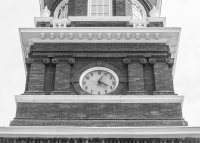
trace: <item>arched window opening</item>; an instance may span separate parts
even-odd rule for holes
[[[58,12],[58,17],[56,18],[61,19],[66,18],[68,15],[68,3],[66,3],[62,6],[61,7]]]
[[[137,1],[139,0],[127,0],[126,5],[126,15],[128,16],[132,16],[133,19],[145,19],[146,17],[146,12],[144,8],[140,2]]]
[[[59,19],[63,19],[68,17],[68,4],[69,0],[63,0],[57,7],[55,10],[54,14],[54,18]]]
[[[67,18],[68,14],[68,3],[66,3],[62,6],[61,7],[58,12],[58,17],[56,18],[60,19]]]
[[[144,17],[143,11],[142,10],[140,6],[133,1],[132,2],[132,17],[135,19],[143,19]]]

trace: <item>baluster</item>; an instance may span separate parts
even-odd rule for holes
[[[58,26],[58,28],[61,28],[61,23],[59,23]]]

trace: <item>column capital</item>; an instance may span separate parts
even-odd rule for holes
[[[142,64],[146,64],[147,63],[147,59],[145,58],[140,58],[140,63]]]
[[[123,61],[125,64],[129,64],[131,60],[129,59],[131,58],[124,58]]]
[[[147,63],[147,59],[145,58],[137,57],[131,58],[127,57],[123,59],[123,61],[126,65],[127,64],[135,62],[143,64],[146,64]]]
[[[169,66],[173,66],[174,62],[174,59],[172,58],[166,58],[165,60],[168,65]]]
[[[52,61],[53,64],[57,64],[59,61],[59,59],[57,58],[53,58]]]
[[[43,63],[45,64],[49,64],[50,63],[50,59],[48,58],[43,58]]]
[[[155,64],[157,60],[155,59],[157,58],[150,58],[149,61],[150,64]]]
[[[35,61],[31,58],[26,58],[25,61],[26,64],[29,65],[33,63]]]
[[[75,63],[75,59],[72,57],[70,58],[68,58],[68,63],[72,65],[76,64]]]

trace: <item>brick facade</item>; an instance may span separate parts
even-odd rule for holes
[[[173,94],[174,93],[173,82],[172,75],[172,71],[171,69],[166,62],[156,62],[154,65],[154,69],[155,85],[155,90],[154,94],[164,94],[169,93]]]
[[[128,78],[129,90],[127,94],[132,94],[130,95],[139,94],[147,94],[144,90],[144,77],[143,66],[140,62],[136,61],[131,61],[128,65]]]
[[[95,120],[102,119],[106,120],[107,119],[113,119],[117,120],[128,119],[144,119],[151,120],[149,119],[156,120],[182,120],[181,104],[179,103],[18,103],[17,107],[18,107],[16,115],[16,118],[23,119],[23,118],[30,119],[86,119],[91,119]]]
[[[94,44],[93,43],[89,44],[88,43],[76,44],[74,43],[70,44],[65,44],[36,44],[31,47],[30,57],[33,57],[34,62],[31,65],[27,63],[27,67],[30,67],[30,72],[27,73],[27,82],[28,92],[31,88],[33,94],[38,94],[37,90],[38,91],[43,91],[47,94],[81,94],[75,87],[79,85],[78,80],[83,72],[89,68],[96,66],[96,62],[100,60],[103,64],[99,66],[101,66],[109,68],[115,71],[120,78],[120,82],[118,91],[112,94],[131,94],[136,95],[149,94],[149,95],[162,93],[163,94],[174,94],[173,87],[172,70],[171,72],[172,67],[166,62],[168,55],[169,47],[163,44],[131,44],[127,43],[121,44],[108,43],[102,44],[98,43]],[[52,55],[58,59],[58,63],[52,63],[52,61],[45,65],[44,63],[37,61],[37,57],[41,61],[47,57]],[[141,58],[148,56],[154,56],[157,60],[154,64],[149,63],[150,58]],[[76,61],[74,65],[70,65],[67,60],[73,56]],[[123,59],[127,57],[131,60],[129,64],[124,63]],[[146,59],[145,63],[141,63],[140,59]],[[89,66],[88,64],[92,63],[93,62],[95,63]],[[76,71],[77,73],[76,77],[74,77]],[[26,90],[25,94],[29,94]],[[135,54],[140,54],[136,57]],[[80,67],[83,67],[81,71]],[[128,83],[125,86],[124,83]]]
[[[70,76],[71,66],[68,62],[69,61],[63,60],[64,61],[60,60],[56,65],[55,79],[54,88],[53,92],[50,94],[56,94],[56,91],[58,95],[60,91],[61,92],[65,92],[63,93],[68,94],[70,91],[70,78],[71,80]]]
[[[182,117],[181,107],[181,103],[17,103],[17,111],[15,119],[11,122],[10,126],[54,126],[58,125],[85,126],[130,126],[186,126],[187,124]]]
[[[56,143],[80,143],[84,142],[91,143],[97,142],[98,143],[133,143],[138,142],[136,143],[143,142],[147,143],[151,142],[162,143],[162,142],[173,143],[200,143],[200,138],[179,138],[181,137],[173,138],[80,138],[60,138],[37,138],[37,139],[32,137],[28,138],[16,138],[18,137],[12,138],[4,138],[0,137],[0,142],[5,143],[10,143],[26,142],[43,143],[41,142]]]
[[[26,92],[32,92],[35,93],[33,92],[37,93],[39,92],[43,93],[44,91],[44,84],[45,68],[45,64],[41,61],[35,61],[35,62],[31,64],[30,71],[29,79],[27,80],[28,82],[28,91]]]

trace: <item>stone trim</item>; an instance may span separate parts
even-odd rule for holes
[[[29,47],[35,43],[84,43],[83,42],[94,43],[139,43],[137,42],[144,43],[166,43],[171,47],[173,44],[174,51],[178,51],[178,47],[180,35],[180,28],[163,28],[158,27],[142,28],[134,28],[130,27],[130,28],[126,27],[128,28],[121,27],[123,28],[107,27],[86,27],[88,28],[81,27],[59,28],[46,28],[45,26],[45,33],[43,28],[26,28],[20,29],[20,36],[23,42],[21,43],[23,48],[22,49],[24,54],[23,56],[25,61],[26,56],[27,52],[26,51],[26,47]],[[174,58],[174,63],[176,63],[177,52],[173,53],[171,53],[172,58]],[[54,39],[49,39],[50,33],[60,33],[56,35],[55,35]],[[93,39],[92,40],[88,39],[88,33],[92,33],[93,37]],[[159,40],[155,39],[155,34],[158,34],[163,35],[159,37]],[[120,41],[116,38],[117,34],[121,33],[122,37],[121,35]],[[96,35],[100,34],[98,33],[102,33],[101,39],[99,40]],[[151,33],[150,37],[146,40],[146,33]],[[136,39],[138,32],[140,35],[140,39]],[[173,74],[175,71],[175,65],[173,68]],[[108,39],[109,35],[111,36],[111,39]],[[70,38],[72,35],[73,39]],[[83,35],[84,36],[79,36],[79,35]],[[170,37],[171,39],[168,38]]]
[[[152,96],[146,95],[122,95],[94,95],[96,96],[88,95],[26,95],[28,96],[21,95],[17,95],[16,94],[15,99],[18,104],[18,102],[33,103],[31,102],[38,103],[183,103],[184,98],[183,96],[169,95],[150,95]]]
[[[21,126],[17,127],[12,126],[14,127],[1,127],[0,130],[0,136],[3,137],[10,137],[14,138],[15,137],[20,138],[25,137],[48,138],[46,137],[53,138],[51,137],[58,138],[110,138],[193,138],[199,138],[200,136],[200,127],[67,127],[61,126],[63,127],[53,126],[55,127],[47,126],[42,127],[36,126],[38,127],[31,126],[25,127]]]

